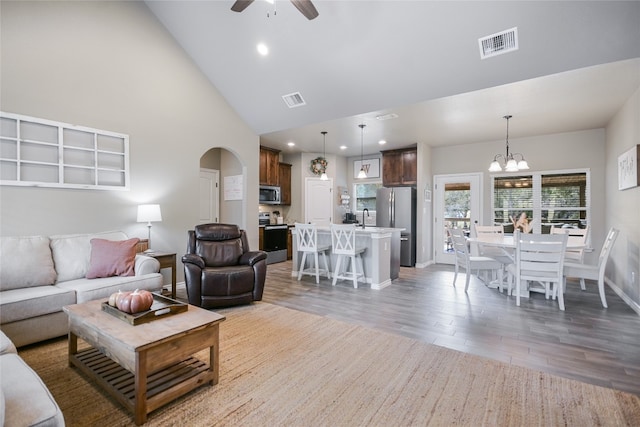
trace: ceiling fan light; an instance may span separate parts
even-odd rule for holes
[[[367,178],[367,175],[364,169],[365,168],[361,168],[359,172],[357,177],[358,179],[362,179]]]
[[[518,162],[517,165],[518,170],[528,170],[529,168],[527,161],[524,158]]]
[[[508,172],[515,172],[519,170],[517,162],[516,163],[515,159],[512,158],[508,160],[505,167],[505,171]]]

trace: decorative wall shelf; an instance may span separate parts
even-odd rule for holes
[[[113,190],[129,190],[129,139],[128,135],[10,113],[0,112],[0,185]]]

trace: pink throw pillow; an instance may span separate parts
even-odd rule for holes
[[[135,273],[134,269],[135,265],[136,247],[139,241],[138,237],[121,241],[113,241],[102,239],[94,238],[90,240],[91,246],[91,254],[89,268],[85,278],[91,279],[118,276],[133,276]]]

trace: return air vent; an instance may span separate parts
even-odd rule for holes
[[[479,39],[479,44],[481,59],[483,59],[518,50],[518,38],[517,27],[490,35]]]
[[[281,96],[289,108],[293,108],[302,106],[306,105],[306,103],[299,92],[289,94]]]

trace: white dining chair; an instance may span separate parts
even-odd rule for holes
[[[316,279],[316,283],[319,283],[319,278],[320,274],[326,274],[327,278],[331,279],[331,274],[327,258],[327,253],[330,249],[330,244],[318,245],[317,232],[316,224],[309,224],[295,223],[295,227],[297,238],[297,250],[303,253],[301,261],[298,270],[298,275],[297,280],[300,281],[303,274],[310,275],[314,275]],[[313,255],[314,265],[309,268],[305,268],[308,253]],[[322,254],[325,268],[320,270],[319,266],[319,254]]]
[[[588,225],[584,228],[575,228],[571,227],[569,228],[552,226],[550,230],[550,234],[560,234],[564,233],[568,235],[577,243],[582,243],[585,247],[574,249],[567,248],[565,255],[565,262],[579,263],[582,264],[584,261],[584,254],[589,235],[590,228]],[[584,278],[581,282],[582,289],[584,290]]]
[[[480,271],[485,270],[500,271],[499,275],[500,279],[503,275],[503,267],[501,263],[493,258],[481,256],[470,256],[468,245],[462,229],[449,229],[452,238],[455,255],[455,272],[453,282],[454,287],[455,285],[460,267],[463,268],[466,275],[465,292],[467,292],[470,281],[471,272],[476,270]]]
[[[491,247],[480,244],[478,244],[478,255],[491,257],[497,260],[506,266],[513,263],[513,259],[503,249],[495,247]],[[504,229],[503,225],[493,226],[485,226],[474,224],[473,229],[475,237],[490,236],[494,236],[501,239],[504,235]]]
[[[566,234],[553,235],[549,234],[533,234],[517,232],[514,236],[516,242],[515,263],[507,267],[515,279],[516,306],[520,306],[521,293],[524,287],[536,281],[544,286],[545,298],[549,299],[550,295],[557,296],[560,310],[565,311],[563,288],[563,273],[564,257],[568,238]]]
[[[333,274],[332,286],[336,286],[337,280],[352,280],[354,289],[358,287],[358,278],[365,280],[364,268],[362,254],[366,251],[366,247],[356,247],[356,236],[355,232],[356,228],[355,224],[344,224],[346,225],[331,224],[332,249],[332,253],[338,256]],[[347,269],[349,263],[351,268]],[[358,264],[360,270],[358,273]]]
[[[581,289],[585,291],[585,279],[594,280],[598,281],[598,289],[603,307],[608,308],[606,300],[604,285],[604,275],[607,262],[612,248],[619,234],[619,229],[611,228],[608,233],[601,250],[597,264],[593,265],[581,263],[566,262],[564,265],[564,283],[566,287],[566,277],[580,278],[581,284]]]

